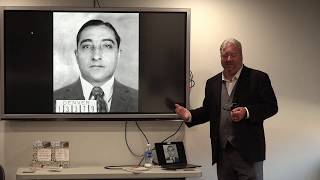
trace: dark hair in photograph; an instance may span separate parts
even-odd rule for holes
[[[82,26],[79,30],[77,34],[77,47],[79,42],[81,32],[87,27],[92,26],[96,26],[103,25],[109,28],[113,31],[115,35],[115,40],[116,38],[118,49],[120,45],[120,37],[115,29],[112,24],[108,22],[104,22],[101,20],[97,20],[93,19],[95,20],[90,20],[88,21],[84,24]]]

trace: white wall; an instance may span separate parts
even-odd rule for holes
[[[197,107],[201,105],[204,93],[204,86],[206,79],[221,71],[218,48],[223,39],[230,37],[234,37],[242,41],[244,50],[244,62],[247,66],[263,70],[269,74],[278,99],[279,107],[279,113],[265,122],[265,127],[267,143],[267,159],[264,165],[265,180],[316,180],[320,179],[320,119],[317,114],[320,108],[320,86],[317,79],[320,63],[319,59],[320,25],[320,11],[318,11],[319,3],[315,0],[297,0],[293,1],[287,0],[280,1],[228,0],[223,1],[215,0],[118,0],[99,2],[103,6],[176,7],[191,8],[191,67],[196,85],[191,91],[191,107]],[[70,140],[72,147],[72,160],[74,165],[84,165],[97,164],[134,162],[135,158],[130,155],[124,145],[123,136],[123,123],[116,122],[1,122],[0,126],[3,130],[0,135],[0,144],[4,149],[1,154],[5,162],[6,167],[9,172],[9,179],[14,179],[14,173],[17,167],[26,165],[30,162],[31,142],[36,139],[43,138],[61,138]],[[215,167],[210,166],[211,156],[211,150],[209,142],[209,127],[207,123],[193,128],[186,128],[184,136],[189,160],[194,163],[202,164],[203,176],[195,179],[212,180],[217,179]],[[2,5],[69,5],[73,5],[77,2],[78,6],[92,6],[93,3],[87,1],[44,1],[2,0]],[[163,125],[159,122],[142,124],[148,129],[149,135],[155,141],[169,133],[179,124],[172,122],[168,122]],[[137,151],[141,151],[143,146],[143,139],[132,124],[131,131],[132,143],[136,144]],[[94,154],[89,153],[90,145],[94,146]],[[117,157],[111,154],[117,153]],[[100,143],[95,142],[96,138]]]

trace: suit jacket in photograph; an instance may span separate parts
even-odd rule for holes
[[[243,68],[235,87],[233,102],[236,103],[240,106],[247,107],[249,114],[249,119],[244,119],[238,122],[233,122],[234,141],[233,141],[241,156],[246,160],[250,162],[255,162],[265,160],[265,138],[263,124],[264,120],[276,114],[278,110],[277,101],[275,94],[272,87],[270,79],[266,73],[243,66]],[[212,149],[212,163],[215,164],[220,156],[219,137],[219,131],[221,107],[221,97],[222,77],[222,73],[220,73],[207,80],[205,90],[205,96],[202,107],[190,111],[192,115],[192,120],[190,123],[186,123],[188,127],[204,123],[210,121],[210,133]]]
[[[114,83],[111,106],[110,108],[110,112],[138,112],[138,91],[134,89],[124,85],[116,80],[115,79]],[[83,93],[80,79],[78,79],[78,80],[71,84],[55,91],[54,90],[54,95],[53,99],[55,104],[55,100],[85,100]]]
[[[178,157],[167,157],[166,160],[167,163],[179,163],[180,162]]]

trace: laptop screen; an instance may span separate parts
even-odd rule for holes
[[[169,143],[155,143],[156,152],[158,159],[159,164],[160,166],[174,164],[187,164],[186,156],[184,147],[183,142],[171,142]]]

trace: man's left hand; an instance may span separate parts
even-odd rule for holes
[[[238,108],[234,108],[231,112],[231,118],[233,122],[238,122],[245,118],[246,116],[246,109],[243,107],[236,107]]]

